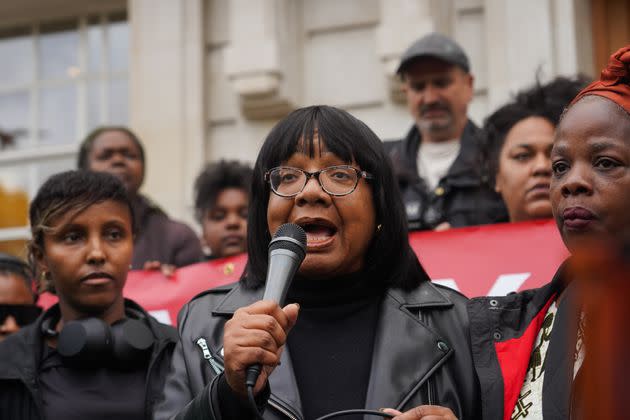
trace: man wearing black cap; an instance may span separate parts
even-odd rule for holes
[[[478,128],[467,117],[468,106],[473,96],[473,81],[468,58],[460,46],[448,37],[437,33],[431,33],[412,44],[404,53],[397,71],[401,78],[409,110],[415,122],[405,138],[388,146],[403,194],[410,229],[439,229],[507,221],[507,213],[500,197],[488,184],[483,173],[479,148]]]

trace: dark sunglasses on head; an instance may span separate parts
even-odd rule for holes
[[[8,316],[12,316],[20,327],[25,326],[35,321],[42,312],[42,308],[36,305],[22,304],[23,305],[4,304],[0,304],[0,324],[3,324]]]

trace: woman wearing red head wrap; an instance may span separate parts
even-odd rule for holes
[[[584,358],[583,334],[584,316],[577,301],[579,281],[570,282],[580,276],[568,270],[570,258],[545,287],[503,297],[488,297],[473,299],[468,306],[474,363],[481,384],[483,419],[559,419],[576,418],[579,404],[572,389],[580,380],[580,371]],[[571,253],[594,241],[623,241],[630,237],[630,44],[611,56],[608,66],[602,71],[600,80],[588,86],[572,101],[558,125],[552,153],[552,178],[550,188],[552,211],[565,244]]]

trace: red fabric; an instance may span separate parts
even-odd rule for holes
[[[504,387],[504,420],[510,420],[513,411],[517,400],[523,385],[534,343],[539,332],[547,312],[551,304],[555,298],[554,294],[541,310],[534,318],[521,337],[495,343],[495,348],[503,379]]]
[[[585,96],[590,95],[595,95],[604,97],[613,101],[622,107],[630,114],[630,44],[616,51],[610,58],[606,68],[602,70],[599,80],[592,83],[582,90],[573,100],[571,104],[572,105]]]

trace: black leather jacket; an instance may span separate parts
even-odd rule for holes
[[[373,362],[366,399],[366,408],[375,409],[389,407],[405,410],[424,404],[435,404],[449,407],[461,419],[478,418],[479,387],[473,368],[469,339],[466,305],[467,299],[455,291],[424,281],[410,293],[394,288],[387,290],[381,303],[373,353]],[[223,419],[234,418],[228,413],[221,413],[218,406],[217,383],[223,369],[223,326],[238,308],[249,305],[262,298],[263,290],[247,290],[238,283],[202,293],[185,306],[179,314],[180,340],[173,356],[171,370],[166,382],[164,400],[157,406],[155,419]],[[270,420],[302,419],[300,398],[287,348],[281,356],[281,363],[269,378],[271,392],[263,418]]]
[[[447,222],[453,227],[460,227],[508,221],[508,214],[501,197],[488,183],[488,178],[484,172],[479,147],[479,129],[469,120],[462,134],[460,152],[453,164],[434,190],[430,190],[423,179],[419,176],[417,166],[417,157],[421,142],[421,135],[414,124],[404,139],[397,141],[384,143],[392,160],[406,208],[409,227],[410,230],[421,230],[432,229],[443,222]]]

